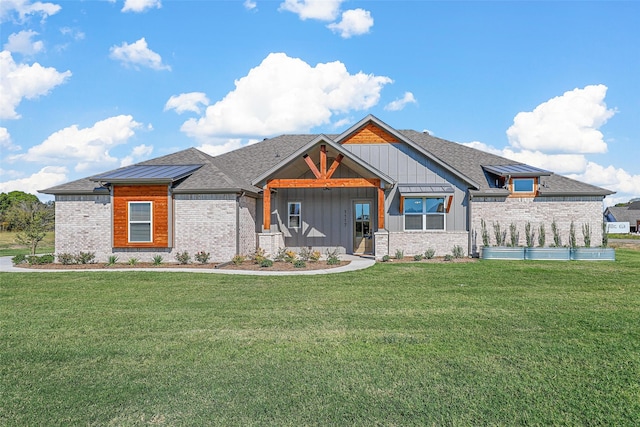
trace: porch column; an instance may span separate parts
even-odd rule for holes
[[[270,194],[271,190],[268,183],[263,190],[263,231],[269,232],[271,226],[271,198]]]
[[[377,192],[377,202],[378,226],[378,230],[383,230],[385,227],[384,221],[385,215],[385,196],[383,188],[378,187]]]

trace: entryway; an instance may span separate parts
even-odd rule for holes
[[[373,227],[371,214],[372,202],[365,200],[358,200],[353,202],[353,225],[354,235],[353,254],[373,254]]]

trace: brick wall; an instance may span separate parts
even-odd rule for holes
[[[420,253],[424,254],[427,249],[435,249],[435,256],[443,256],[448,254],[452,254],[453,247],[457,245],[463,248],[465,255],[468,255],[468,235],[467,231],[457,232],[433,231],[416,232],[413,231],[409,232],[389,232],[389,255],[393,257],[398,249],[403,251],[405,256],[412,256]]]
[[[55,254],[66,253],[76,254],[81,251],[86,252],[95,252],[97,260],[106,261],[111,252],[111,208],[110,195],[76,195],[72,196],[58,195],[55,200]]]
[[[519,235],[519,245],[524,246],[526,242],[525,231],[525,224],[530,221],[532,230],[535,230],[534,246],[538,246],[539,226],[544,223],[546,239],[546,247],[554,243],[551,224],[555,220],[559,230],[563,245],[569,245],[570,225],[574,221],[578,246],[582,246],[584,242],[582,230],[583,224],[588,224],[591,231],[591,246],[600,246],[602,241],[602,200],[598,197],[540,197],[538,198],[509,198],[505,199],[483,198],[474,198],[471,204],[472,216],[472,245],[476,253],[482,245],[481,219],[485,220],[490,239],[490,244],[495,245],[494,229],[493,224],[499,222],[501,230],[507,231],[507,241],[510,241],[509,227],[511,223],[515,224]]]
[[[239,252],[243,255],[253,255],[257,247],[256,218],[256,199],[252,197],[242,196],[239,200]]]

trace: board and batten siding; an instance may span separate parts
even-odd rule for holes
[[[169,237],[169,202],[170,198],[167,185],[115,185],[113,188],[113,247],[118,248],[166,248],[170,246]],[[129,242],[129,231],[128,206],[129,202],[152,202],[152,242]]]
[[[382,144],[364,144],[346,144],[342,146],[399,183],[442,184],[451,184],[454,189],[454,199],[449,212],[446,216],[446,231],[468,231],[468,198],[465,183],[451,173],[445,170],[411,147],[404,143]],[[403,215],[400,211],[400,195],[395,187],[386,197],[385,211],[387,215],[386,228],[391,232],[404,231]]]

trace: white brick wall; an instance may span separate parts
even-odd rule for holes
[[[538,246],[537,236],[540,225],[544,223],[546,239],[546,246],[553,244],[553,236],[551,225],[554,219],[559,229],[563,245],[569,245],[570,225],[574,221],[576,239],[579,246],[584,244],[582,229],[583,224],[589,224],[591,232],[591,246],[600,246],[602,241],[602,201],[595,197],[550,197],[546,198],[508,198],[503,201],[488,199],[473,200],[471,204],[472,214],[472,244],[476,252],[482,246],[481,219],[485,220],[490,239],[490,244],[495,245],[494,229],[493,224],[499,222],[501,230],[507,231],[507,241],[510,241],[509,227],[511,223],[515,223],[519,236],[519,245],[524,246],[526,242],[525,231],[525,224],[530,221],[532,230],[535,230],[534,246]]]
[[[457,245],[463,248],[465,256],[468,255],[468,234],[466,231],[458,232],[434,231],[413,231],[409,232],[389,232],[389,255],[393,257],[398,249],[403,251],[405,256],[412,256],[420,253],[424,254],[427,249],[435,249],[435,256],[443,256],[448,254],[452,254],[453,247]]]
[[[239,236],[240,240],[239,249],[240,254],[245,255],[253,255],[257,248],[256,217],[256,199],[248,196],[241,196],[239,202],[240,211],[239,214]]]
[[[57,195],[55,202],[55,250],[56,254],[65,253],[76,254],[81,251],[86,252],[95,252],[97,260],[106,260],[111,253],[111,210],[110,195],[79,195],[75,196]]]

